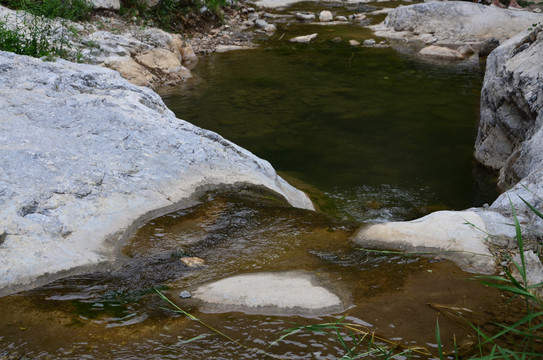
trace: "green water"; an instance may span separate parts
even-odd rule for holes
[[[408,54],[401,54],[391,48],[350,47],[347,43],[348,39],[364,40],[372,35],[360,26],[345,25],[332,28],[313,25],[283,24],[271,40],[261,41],[260,49],[216,54],[202,60],[194,70],[195,77],[185,85],[160,91],[166,103],[179,117],[204,128],[212,130],[272,163],[277,170],[310,184],[329,196],[342,215],[359,221],[410,218],[432,210],[445,208],[460,209],[491,202],[496,196],[492,179],[477,168],[472,156],[479,112],[479,95],[484,71],[477,62],[431,64]],[[287,39],[298,35],[319,32],[318,41],[310,45],[289,43]],[[330,40],[339,36],[344,40],[336,44]]]

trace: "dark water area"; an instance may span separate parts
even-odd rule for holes
[[[477,167],[472,156],[477,127],[483,70],[477,61],[449,63],[432,63],[408,53],[401,53],[391,48],[354,47],[348,45],[347,40],[371,38],[369,31],[359,26],[346,25],[333,27],[289,25],[287,36],[281,27],[271,40],[262,41],[260,49],[214,54],[203,59],[194,70],[195,77],[179,87],[160,90],[165,102],[179,117],[201,127],[212,130],[269,161],[279,171],[311,185],[329,195],[341,216],[361,221],[373,221],[410,218],[439,209],[460,209],[492,202],[497,195],[493,177]],[[288,43],[288,37],[319,32],[316,42],[309,45]],[[330,40],[338,36],[344,39],[339,44]]]

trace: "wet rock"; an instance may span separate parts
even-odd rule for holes
[[[350,41],[349,39],[349,45],[354,46],[359,46],[360,44],[361,43],[355,40],[351,39]]]
[[[335,21],[346,22],[349,20],[344,16],[336,16],[335,19]]]
[[[421,55],[428,56],[443,58],[448,59],[464,59],[464,56],[459,52],[455,50],[448,48],[439,46],[431,45],[433,46],[428,46],[424,48],[419,52]]]
[[[183,257],[179,260],[186,266],[192,268],[199,268],[205,266],[205,261],[202,259],[198,257]]]
[[[324,10],[319,13],[319,21],[324,22],[329,22],[333,20],[333,16],[331,12],[327,10]]]
[[[288,272],[284,273],[257,273],[234,276],[203,285],[193,291],[193,297],[204,302],[204,308],[213,311],[240,311],[248,313],[263,314],[327,314],[341,311],[344,307],[341,299],[334,293],[321,286],[315,285],[316,279],[309,274],[298,272]]]
[[[296,19],[306,21],[314,21],[316,18],[315,14],[311,13],[302,13],[298,12],[297,14],[296,12]]]
[[[291,39],[289,40],[290,42],[305,43],[309,43],[317,37],[318,35],[317,33],[313,33],[313,34],[303,36],[299,36]]]
[[[185,290],[185,291],[180,292],[179,297],[183,299],[187,299],[192,297],[192,294],[188,291]]]
[[[139,222],[183,207],[198,188],[237,183],[259,184],[283,195],[295,206],[313,208],[309,199],[278,176],[269,163],[258,158],[215,133],[201,129],[175,117],[158,95],[149,89],[131,84],[114,71],[99,66],[75,64],[60,60],[50,62],[0,51],[0,107],[2,111],[2,123],[0,155],[0,219],[3,231],[9,233],[0,250],[0,289],[10,285],[24,285],[47,273],[49,281],[59,272],[106,262],[114,258],[115,245],[129,228]]]
[[[479,57],[488,57],[493,50],[497,48],[500,44],[499,40],[495,38],[491,38],[486,40],[481,43],[479,51]]]
[[[374,247],[394,249],[410,252],[436,252],[454,261],[466,271],[489,274],[494,273],[496,266],[493,258],[487,246],[486,237],[486,228],[483,219],[473,211],[454,212],[450,211],[439,211],[419,219],[406,222],[393,222],[371,225],[360,230],[355,239],[357,243],[365,247]]]
[[[366,46],[372,46],[376,44],[376,41],[373,39],[366,39],[365,41],[364,39],[363,45]]]
[[[342,41],[342,38],[340,37],[336,37],[332,39],[333,42],[338,43]]]
[[[251,49],[251,47],[236,45],[217,45],[215,51],[219,53],[223,53],[229,51],[244,50]]]

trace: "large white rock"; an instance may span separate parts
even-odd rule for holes
[[[447,257],[454,261],[465,270],[478,273],[494,273],[495,265],[492,255],[487,246],[487,237],[485,224],[482,218],[474,212],[470,211],[455,212],[451,211],[439,211],[416,220],[405,222],[393,222],[371,225],[361,229],[355,237],[355,241],[363,246],[382,247],[396,249],[408,252],[426,252]]]
[[[299,314],[313,314],[338,312],[343,310],[342,301],[337,295],[323,287],[315,284],[316,279],[305,273],[293,272],[285,273],[263,273],[247,274],[230,277],[200,286],[193,292],[192,296],[204,302],[204,308],[210,311],[241,311],[260,314],[294,313]]]
[[[324,10],[319,13],[319,21],[324,22],[329,22],[333,20],[333,16],[331,12],[327,10]]]
[[[447,44],[470,43],[479,43],[486,39],[495,38],[502,40],[507,39],[539,22],[543,21],[543,15],[525,11],[506,10],[463,1],[438,1],[398,7],[388,14],[383,23],[372,27],[378,36],[393,38],[410,38],[419,39],[423,41]]]
[[[8,292],[7,286],[24,285],[47,273],[52,274],[111,260],[116,246],[133,224],[178,208],[198,189],[225,184],[248,183],[264,186],[282,195],[294,206],[310,209],[314,208],[306,195],[291,186],[278,176],[270,164],[212,132],[204,130],[176,118],[152,90],[130,84],[115,71],[92,65],[75,64],[64,61],[48,62],[0,51],[0,227],[7,235],[0,248],[0,293]]]

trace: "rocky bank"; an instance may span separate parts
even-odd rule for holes
[[[61,60],[50,62],[4,52],[0,52],[0,184],[0,258],[0,294],[15,290],[41,277],[43,281],[50,280],[60,272],[91,266],[113,259],[116,248],[133,227],[151,218],[188,205],[191,197],[197,190],[232,184],[246,183],[266,187],[282,195],[294,206],[313,210],[313,205],[306,195],[291,186],[278,176],[270,164],[212,132],[201,129],[177,118],[164,104],[158,95],[147,88],[131,84],[114,71],[93,65],[76,64]]]

